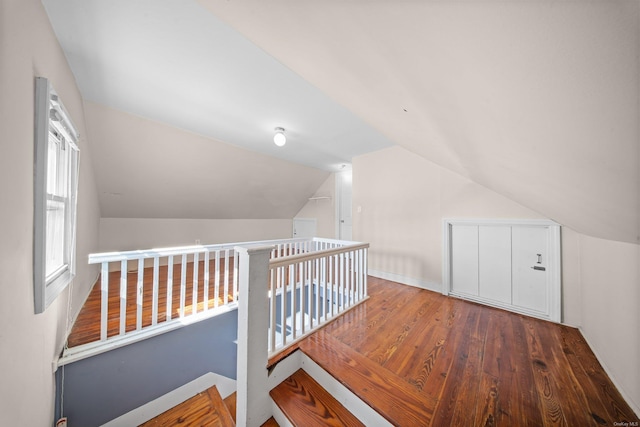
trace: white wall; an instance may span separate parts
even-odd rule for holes
[[[395,147],[355,158],[353,164],[354,239],[371,243],[369,259],[371,269],[375,272],[400,281],[439,290],[442,278],[442,218],[545,218],[539,214],[516,203],[463,177],[438,166],[400,147]],[[640,356],[640,272],[640,250],[638,245],[594,238],[578,233],[570,227],[562,226],[563,322],[580,328],[616,384],[637,412],[640,405],[640,374],[637,367]]]
[[[364,14],[362,2],[226,2],[200,0],[216,14],[304,78],[365,120],[395,143],[530,208],[571,227],[582,234],[637,244],[640,188],[640,100],[640,2],[633,0],[561,1],[551,0],[521,1],[462,1],[367,2]]]
[[[197,239],[203,244],[215,244],[262,240],[291,238],[292,219],[252,220],[231,219],[227,220],[205,219],[152,219],[130,218],[101,218],[100,223],[100,239],[99,248],[100,252],[121,251],[167,247],[194,245]]]
[[[84,120],[82,100],[64,56],[56,40],[40,0],[5,1],[0,2],[0,128],[2,132],[2,154],[0,158],[0,184],[3,200],[0,215],[0,363],[3,372],[0,390],[0,411],[8,424],[25,426],[47,426],[53,424],[54,404],[54,378],[51,364],[61,350],[66,336],[67,320],[77,312],[97,274],[96,268],[90,267],[85,262],[87,254],[97,249],[99,210]],[[34,79],[36,75],[49,78],[64,103],[81,135],[79,145],[81,151],[78,208],[77,253],[77,275],[72,285],[73,289],[69,314],[67,310],[70,296],[69,287],[42,314],[34,315],[32,268],[33,234],[33,177]]]
[[[301,210],[295,216],[295,218],[315,218],[317,221],[317,228],[316,237],[329,238],[336,238],[336,174],[332,173],[311,197],[329,197],[329,199],[308,200]]]
[[[636,413],[640,415],[640,246],[632,244],[601,239],[580,234],[580,273],[582,285],[582,320],[581,331],[605,368]]]
[[[370,268],[382,272],[399,275],[409,280],[414,280],[426,287],[440,290],[442,281],[442,219],[471,217],[482,218],[543,218],[541,215],[468,180],[398,146],[397,146],[358,157],[353,160],[353,190],[354,240],[370,242]]]

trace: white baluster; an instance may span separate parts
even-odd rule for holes
[[[138,262],[137,276],[136,295],[136,330],[142,330],[143,296],[144,288],[143,290],[144,274],[144,259],[139,257]]]
[[[173,267],[174,259],[173,255],[168,256],[167,275],[167,296],[166,315],[167,321],[171,320],[172,316],[173,284]]]
[[[127,291],[127,260],[123,260],[121,263],[120,291],[120,321],[119,334],[124,335],[126,331],[126,313]]]
[[[204,311],[208,311],[209,307],[208,308],[209,302],[209,284],[210,280],[209,251],[205,249],[204,254],[204,270],[205,268],[204,277],[204,290],[203,288]]]
[[[219,297],[220,275],[220,251],[216,249],[215,256],[215,263],[214,294],[214,307],[218,308],[219,304]]]
[[[181,263],[181,271],[180,294],[180,305],[179,318],[183,318],[185,314],[185,310],[186,288],[186,275],[187,259],[187,255],[183,253]]]
[[[152,305],[152,325],[156,325],[158,320],[158,316],[159,282],[159,257],[154,257],[153,272]]]
[[[108,290],[109,276],[109,262],[102,262],[101,267],[101,327],[100,340],[103,341],[107,339],[108,313],[108,296],[109,288]]]
[[[199,270],[199,253],[194,253],[193,268],[193,273],[192,296],[192,314],[196,314],[198,311],[197,304],[198,304]]]

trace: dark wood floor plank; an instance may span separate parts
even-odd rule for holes
[[[325,390],[303,370],[299,370],[269,392],[271,397],[294,426],[307,427],[341,426],[358,427],[365,426],[359,420]]]
[[[576,386],[581,388],[584,394],[585,401],[584,404],[585,409],[593,419],[597,425],[606,425],[606,418],[612,415],[619,416],[619,414],[609,412],[602,399],[602,394],[598,389],[588,374],[585,370],[577,353],[582,353],[581,347],[583,344],[583,340],[575,330],[571,328],[563,327],[561,333],[563,349],[566,358],[576,382]]]
[[[540,342],[538,334],[535,328],[535,323],[523,318],[525,328],[533,371],[534,385],[537,389],[544,425],[553,426],[567,426],[569,425],[564,412],[569,408],[563,408],[560,401],[559,387],[557,383],[558,379],[552,375],[549,369],[543,353],[543,347],[548,343]]]
[[[575,355],[586,373],[590,379],[593,386],[597,391],[598,395],[608,412],[608,418],[620,422],[635,422],[637,418],[629,406],[625,404],[621,404],[624,400],[619,392],[612,383],[599,362],[580,333],[577,329],[568,328],[566,334],[570,334],[571,338],[571,346]]]
[[[458,397],[470,385],[463,383],[463,376],[469,360],[470,352],[473,350],[472,341],[466,334],[457,333],[453,340],[448,341],[450,346],[446,355],[443,353],[442,360],[447,362],[448,366],[442,366],[446,369],[443,384],[439,382],[438,386],[439,390],[438,403],[432,421],[432,425],[439,426],[444,426],[451,425]],[[464,321],[463,331],[471,331],[478,328],[482,313],[473,306],[469,306],[465,311],[466,315],[462,316],[460,320]],[[436,393],[434,381],[424,385],[434,389],[431,393]],[[458,310],[459,313],[464,310]]]
[[[473,329],[468,331],[469,349],[465,367],[460,382],[463,386],[458,389],[453,409],[451,413],[451,426],[457,426],[469,424],[470,420],[478,419],[484,415],[480,412],[483,408],[479,401],[488,397],[490,393],[484,391],[482,379],[482,369],[484,358],[484,348],[486,344],[487,324],[487,314],[481,311],[480,316]],[[441,395],[441,398],[445,401],[452,398]],[[482,425],[477,423],[474,425]]]
[[[347,321],[340,320],[324,329],[324,334],[337,339],[336,345],[350,347],[351,359],[341,360],[341,356],[333,354],[328,338],[324,354],[335,363],[343,363],[352,370],[359,364],[352,360],[366,360],[369,366],[379,365],[411,386],[412,394],[419,399],[430,398],[436,406],[433,415],[426,416],[434,427],[468,425],[516,426],[595,425],[598,419],[609,425],[623,421],[637,422],[637,418],[612,384],[576,329],[465,301],[446,297],[433,292],[411,289],[411,299],[428,301],[406,303],[399,305],[390,300],[394,294],[403,295],[402,285],[382,280],[370,281],[370,299],[359,307],[361,312]],[[372,373],[370,387],[378,387],[379,394],[385,394],[386,381]],[[569,345],[574,349],[570,358],[565,351]],[[400,397],[405,386],[394,388]],[[351,381],[346,373],[340,381]],[[581,373],[575,375],[576,365],[580,366]],[[304,340],[299,348],[306,348]],[[369,395],[376,395],[368,389]],[[598,408],[594,418],[594,408]]]

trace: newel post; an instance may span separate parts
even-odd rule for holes
[[[248,248],[240,247],[235,248],[239,256],[239,277],[237,361],[237,425],[249,427],[259,426],[272,416],[269,400],[268,377],[267,367],[268,359],[268,285],[270,253],[273,247]]]

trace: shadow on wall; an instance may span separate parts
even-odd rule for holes
[[[429,258],[426,254],[422,257],[413,252],[403,251],[384,251],[377,250],[372,246],[369,252],[369,269],[379,272],[401,276],[406,279],[412,279],[421,282],[428,283],[430,287],[438,286],[442,283],[441,276],[441,265],[440,260],[434,260]]]

